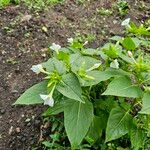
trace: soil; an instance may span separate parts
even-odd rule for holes
[[[16,6],[12,5],[0,10],[0,150],[30,150],[32,146],[37,147],[42,150],[39,143],[40,135],[40,129],[43,123],[41,116],[42,113],[47,107],[41,105],[31,106],[14,106],[12,105],[19,96],[28,88],[42,79],[42,76],[35,75],[30,69],[33,64],[37,64],[48,59],[47,54],[48,52],[47,47],[53,42],[61,44],[62,46],[66,44],[67,38],[74,37],[79,34],[87,37],[90,35],[95,35],[94,40],[90,41],[88,46],[97,47],[106,42],[108,38],[114,35],[119,35],[123,34],[120,24],[125,18],[129,17],[136,22],[142,22],[150,17],[150,10],[149,12],[150,5],[149,0],[141,1],[142,0],[136,1],[135,0],[129,1],[130,9],[127,15],[122,18],[116,9],[113,14],[108,16],[100,15],[97,10],[102,7],[110,9],[115,1],[109,0],[95,0],[86,1],[82,4],[78,4],[73,0],[68,0],[64,3],[49,7],[45,10],[39,11],[30,10],[23,4]],[[47,31],[42,30],[43,26],[47,28]]]

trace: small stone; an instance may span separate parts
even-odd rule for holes
[[[31,121],[31,120],[32,119],[28,118],[24,121],[27,123]]]
[[[34,124],[35,126],[39,126],[41,122],[40,120],[35,120]]]
[[[27,125],[27,127],[31,126],[31,125],[30,121],[29,123],[27,123],[26,127]]]
[[[8,135],[11,135],[13,131],[13,126],[11,126],[8,133],[10,134]]]
[[[113,23],[116,24],[119,22],[117,20],[113,20]]]
[[[6,113],[5,112],[5,109],[1,109],[0,112],[2,114]]]
[[[30,15],[24,15],[21,20],[21,22],[23,22],[27,21],[27,22],[33,17]]]
[[[20,141],[25,142],[26,140],[26,138],[24,137],[20,139],[22,140]]]
[[[22,132],[21,131],[21,130],[18,126],[16,129],[17,134],[18,133]]]
[[[11,93],[14,94],[19,92],[17,90],[13,90]]]
[[[23,113],[21,116],[22,118],[26,116],[24,115]]]

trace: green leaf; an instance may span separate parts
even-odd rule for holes
[[[139,39],[135,37],[136,38],[132,38],[133,41],[136,47],[140,47],[138,46],[140,45],[142,41]]]
[[[146,92],[146,94],[145,92],[142,100],[143,104],[142,110],[138,113],[145,114],[150,114],[150,92]]]
[[[79,77],[79,79],[81,86],[92,86],[97,84],[101,82],[101,81],[105,81],[111,78],[112,77],[127,75],[131,75],[130,74],[122,70],[118,69],[119,70],[114,69],[110,69],[112,70],[100,71],[95,70],[87,72],[87,75],[94,78],[95,79],[88,79]]]
[[[90,126],[93,119],[93,107],[92,103],[87,100],[85,100],[85,103],[83,103],[69,99],[68,100],[68,104],[69,105],[65,106],[64,112],[65,128],[70,142],[73,147],[80,145],[83,139],[86,135],[88,131]]]
[[[124,47],[125,48],[128,50],[135,50],[136,46],[134,42],[131,37],[127,37],[123,40],[122,44]]]
[[[120,41],[121,42],[123,38],[124,37],[118,36],[114,36],[110,38],[111,40],[116,41]]]
[[[87,75],[92,77],[95,79],[86,79],[80,78],[81,87],[82,86],[90,86],[98,84],[99,82],[107,80],[113,76],[111,74],[107,74],[107,72],[103,71],[105,72],[101,71],[98,71],[94,70],[96,71],[91,71],[87,72]]]
[[[43,100],[40,98],[40,94],[46,94],[47,88],[47,82],[45,81],[42,82],[37,84],[33,86],[24,92],[17,100],[14,104],[15,105],[19,105],[17,104],[21,105],[23,104],[25,105],[34,104],[43,103]]]
[[[128,113],[130,112],[125,112],[124,110],[119,107],[115,107],[117,108],[112,109],[110,113],[110,115],[108,119],[106,131],[106,142],[117,139],[121,137],[129,132],[129,125],[132,121],[132,118],[130,114]]]
[[[99,53],[98,49],[95,49],[90,48],[86,49],[83,49],[81,50],[82,54],[87,55],[93,55],[91,56],[95,55],[99,55]]]
[[[89,143],[93,144],[94,143],[99,139],[97,138],[100,138],[102,133],[103,127],[102,128],[103,124],[102,126],[103,122],[103,121],[101,117],[95,116],[94,115],[93,121],[91,125],[88,133],[86,137],[86,139]]]
[[[104,53],[111,58],[114,58],[112,59],[116,58],[120,55],[122,51],[122,47],[121,46],[117,44],[115,45],[111,43],[107,43],[101,48]]]
[[[122,54],[119,55],[119,57],[128,63],[133,64],[134,63],[133,59],[126,55],[122,53]]]
[[[59,101],[61,102],[57,102],[53,107],[49,107],[43,114],[43,116],[44,116],[47,117],[45,116],[55,115],[60,113],[64,111],[64,101]]]
[[[135,98],[140,97],[142,96],[142,92],[140,88],[137,86],[132,85],[130,78],[126,77],[127,76],[123,76],[121,77],[115,78],[108,86],[106,90],[102,95],[110,95],[124,97],[130,97]]]
[[[66,72],[66,68],[63,62],[64,61],[59,61],[59,60],[55,58],[51,58],[46,62],[42,63],[42,65],[45,69],[46,67],[46,71],[51,72],[58,71],[59,74],[64,74]]]
[[[71,73],[67,73],[69,74],[66,74],[62,76],[62,80],[56,87],[56,88],[60,93],[69,98],[72,99],[82,102],[83,102],[82,97],[82,91],[78,78],[74,75],[76,74]]]
[[[77,72],[81,67],[82,66],[83,66],[85,70],[86,70],[94,66],[95,64],[100,63],[101,63],[101,61],[89,56],[84,56],[77,54],[73,54],[71,55],[70,56],[70,61],[71,67],[73,72]]]
[[[146,136],[143,130],[139,129],[136,127],[135,127],[131,129],[130,133],[130,137],[131,143],[133,150],[140,150],[138,149],[143,148],[144,142],[144,137],[146,137]]]

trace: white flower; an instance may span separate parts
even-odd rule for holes
[[[123,26],[125,26],[130,27],[129,22],[130,24],[130,18],[128,18],[124,20],[121,24]]]
[[[54,106],[54,100],[51,94],[50,95],[46,95],[40,94],[41,99],[45,100],[44,101],[44,105],[48,105],[52,107]]]
[[[86,69],[87,73],[89,71],[91,71],[98,68],[101,64],[102,63],[97,63],[95,64],[90,68],[87,70]]]
[[[133,57],[133,55],[131,51],[128,51],[128,55],[129,57]]]
[[[55,53],[59,53],[59,51],[61,48],[61,46],[57,44],[53,43],[52,44],[50,47],[50,49],[54,50],[55,51],[57,52]]]
[[[31,69],[31,70],[37,74],[38,74],[43,71],[43,68],[41,64],[37,64],[39,65],[33,65]]]
[[[88,43],[88,41],[84,41],[86,42],[82,45],[87,45]]]
[[[73,41],[73,38],[69,38],[67,39],[68,43],[71,43],[72,45]]]
[[[117,59],[114,59],[116,60],[112,60],[114,61],[110,63],[110,67],[112,68],[119,69],[119,64]]]

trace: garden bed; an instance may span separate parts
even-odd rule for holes
[[[108,38],[114,35],[123,35],[121,23],[124,19],[130,17],[132,21],[137,23],[142,22],[149,18],[150,18],[150,13],[148,10],[149,0],[129,2],[129,11],[125,16],[121,16],[117,9],[111,7],[116,2],[108,1],[87,1],[82,4],[75,3],[75,0],[69,0],[64,3],[53,6],[49,6],[46,10],[37,11],[28,9],[23,3],[17,6],[11,5],[6,7],[0,11],[0,83],[0,150],[26,150],[36,146],[40,148],[40,141],[41,128],[43,124],[42,118],[40,116],[47,107],[41,105],[35,106],[11,106],[15,101],[27,88],[41,80],[42,76],[37,77],[30,69],[33,64],[37,64],[47,59],[49,53],[47,48],[52,42],[58,43],[63,46],[67,42],[67,38],[79,36],[84,40],[89,40],[89,46],[94,48],[100,46],[108,40]],[[109,10],[112,9],[113,13],[111,14],[103,14],[99,11],[102,7]]]

